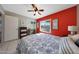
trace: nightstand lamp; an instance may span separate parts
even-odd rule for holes
[[[74,35],[77,31],[77,26],[68,26],[68,31],[72,32],[71,33],[71,35]]]

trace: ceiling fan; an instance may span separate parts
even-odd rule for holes
[[[36,11],[40,16],[42,14],[39,12],[43,12],[45,10],[43,9],[38,9],[36,5],[35,4],[31,4],[31,5],[33,8],[33,10],[28,10],[28,12],[34,12],[34,16],[36,15]]]

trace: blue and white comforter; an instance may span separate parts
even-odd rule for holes
[[[35,34],[27,36],[20,40],[19,43],[17,47],[17,53],[26,54],[58,54],[59,52],[59,45],[60,37],[56,36],[53,36],[49,34],[39,33],[37,34]]]

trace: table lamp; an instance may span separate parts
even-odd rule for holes
[[[77,26],[68,26],[68,31],[72,32],[71,33],[71,35],[74,35],[77,30]]]

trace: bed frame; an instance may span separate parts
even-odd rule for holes
[[[27,27],[19,27],[19,33],[18,31],[19,35],[19,39],[23,38],[23,37],[27,36]]]

